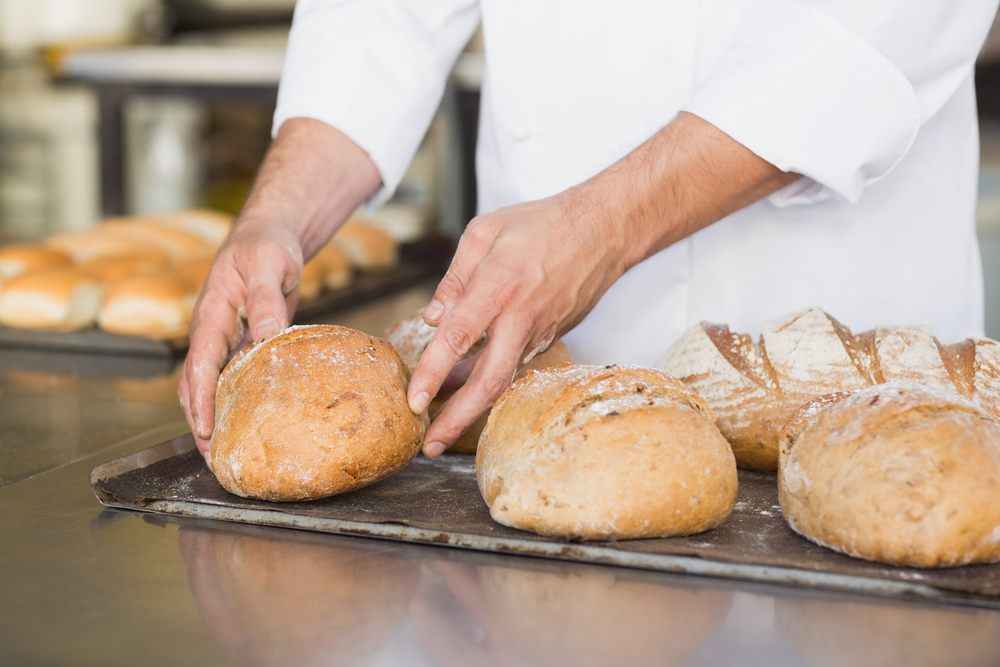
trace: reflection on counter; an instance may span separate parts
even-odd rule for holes
[[[733,592],[714,588],[686,587],[666,585],[632,571],[599,567],[535,562],[519,560],[509,566],[481,565],[439,561],[425,568],[420,592],[412,605],[411,620],[438,664],[516,666],[680,665],[706,644],[724,621],[732,604]]]
[[[995,612],[947,607],[914,606],[895,603],[831,601],[815,599],[777,598],[775,613],[775,627],[785,636],[810,667],[936,667],[947,665],[958,667],[983,667],[1000,664],[1000,618]]]
[[[371,543],[362,541],[356,548],[310,536],[269,533],[261,536],[184,526],[180,532],[180,549],[188,571],[190,587],[201,617],[220,646],[232,657],[247,664],[291,666],[325,664],[342,666],[370,664],[398,631],[418,582],[419,568],[416,560],[379,555],[370,548]]]

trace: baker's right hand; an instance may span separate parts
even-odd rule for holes
[[[233,354],[251,341],[259,342],[288,326],[298,300],[298,287],[303,265],[303,256],[298,237],[284,225],[250,215],[241,216],[229,237],[219,251],[193,312],[190,329],[190,345],[178,389],[178,395],[198,447],[207,460],[214,423],[214,405],[217,383],[222,369]]]

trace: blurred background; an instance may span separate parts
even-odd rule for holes
[[[238,212],[269,142],[277,85],[295,0],[0,0],[0,242],[42,239],[56,233],[86,230],[102,217],[206,207],[232,213]],[[437,230],[455,239],[475,211],[474,150],[483,47],[477,34],[457,64],[440,109],[398,193],[374,216],[397,240],[406,241]],[[995,23],[977,68],[982,144],[978,222],[987,288],[987,336],[1000,339],[1000,31]]]

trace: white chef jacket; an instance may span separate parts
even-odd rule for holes
[[[677,243],[626,272],[566,340],[578,362],[652,364],[675,338],[699,320],[728,323],[733,330],[757,334],[764,321],[809,305],[819,305],[857,332],[882,324],[928,324],[945,344],[983,332],[982,275],[974,224],[978,161],[978,134],[973,83],[973,63],[997,9],[997,0],[564,0],[298,0],[278,99],[274,131],[289,117],[313,117],[338,128],[369,153],[384,183],[372,203],[384,202],[398,184],[439,103],[448,71],[481,19],[486,50],[477,156],[479,212],[553,195],[592,176],[632,150],[683,110],[705,119],[778,168],[803,174],[801,180]]]

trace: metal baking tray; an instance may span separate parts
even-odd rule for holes
[[[357,305],[406,288],[420,280],[441,273],[450,259],[451,251],[450,243],[443,239],[433,238],[401,246],[401,262],[391,270],[361,274],[349,285],[341,290],[325,293],[313,302],[300,305],[295,316],[295,324],[307,323],[333,311]],[[146,357],[175,358],[186,352],[187,340],[168,341],[132,336],[118,335],[96,329],[69,332],[17,329],[0,325],[0,348],[47,350]]]
[[[573,542],[543,537],[494,523],[479,492],[474,473],[474,456],[449,454],[434,460],[419,456],[399,473],[363,489],[314,502],[274,503],[243,498],[227,493],[210,473],[189,434],[98,466],[91,473],[91,485],[99,500],[106,506],[347,535],[356,535],[461,548],[808,587],[1000,609],[1000,565],[983,565],[937,570],[925,570],[887,566],[847,557],[809,542],[792,532],[781,517],[774,475],[739,471],[739,498],[731,517],[719,528],[691,537],[607,542]]]

